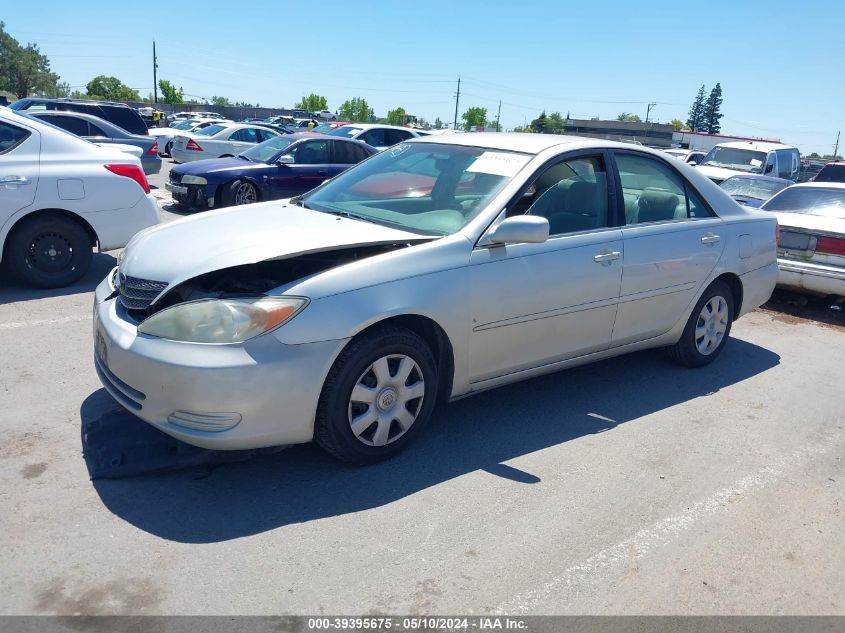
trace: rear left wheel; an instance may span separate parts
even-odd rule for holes
[[[734,316],[734,303],[732,291],[724,282],[716,280],[707,288],[693,310],[678,343],[669,349],[670,357],[680,364],[692,367],[699,367],[710,363],[720,354],[728,339]]]
[[[57,215],[48,214],[22,220],[20,224],[14,228],[7,244],[6,254],[10,271],[18,278],[28,284],[43,288],[55,288],[69,285],[79,280],[89,270],[93,256],[91,240],[85,228],[71,219]]]

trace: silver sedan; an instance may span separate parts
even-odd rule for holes
[[[241,449],[314,441],[342,460],[364,464],[389,457],[410,442],[430,420],[435,404],[529,377],[646,348],[665,347],[679,364],[697,367],[712,362],[725,348],[733,321],[768,300],[777,279],[775,216],[740,206],[711,181],[680,161],[645,148],[571,136],[503,134],[465,134],[414,139],[386,150],[298,198],[216,211],[143,231],[130,242],[117,268],[97,287],[94,311],[95,364],[103,385],[120,404],[145,421],[190,444],[217,449]]]

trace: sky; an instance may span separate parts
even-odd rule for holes
[[[347,98],[363,96],[380,117],[397,106],[428,120],[454,120],[457,79],[461,77],[459,115],[472,105],[488,108],[488,119],[494,120],[501,99],[501,124],[508,129],[531,121],[543,110],[579,118],[613,118],[626,111],[645,119],[647,103],[654,103],[649,120],[684,120],[701,84],[709,91],[719,81],[723,95],[722,133],[776,138],[797,145],[803,153],[832,153],[838,130],[845,129],[845,77],[842,49],[845,36],[845,1],[841,0],[701,0],[643,0],[479,2],[475,0],[414,2],[357,0],[353,3],[327,0],[311,3],[255,0],[249,3],[181,0],[172,4],[153,1],[146,10],[116,2],[45,0],[39,3],[5,3],[0,18],[17,41],[37,43],[63,81],[81,90],[94,75],[114,75],[144,96],[152,92],[152,41],[156,41],[160,79],[168,79],[189,95],[206,98],[216,95],[271,107],[289,107],[311,91],[326,97],[332,112]]]

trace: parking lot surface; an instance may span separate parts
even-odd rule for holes
[[[699,370],[677,368],[655,350],[562,372],[483,394],[442,407],[419,439],[395,460],[365,468],[346,468],[309,445],[224,463],[212,453],[193,461],[139,442],[150,429],[117,406],[99,384],[92,363],[91,305],[93,288],[115,264],[114,253],[96,255],[92,270],[77,286],[53,291],[30,290],[0,279],[0,551],[0,614],[53,614],[508,613],[521,614],[845,614],[845,466],[845,403],[839,350],[845,349],[845,327],[834,318],[827,324],[775,311],[757,311],[736,322],[729,345],[714,364]],[[102,448],[120,452],[140,471],[133,477],[90,480]],[[165,171],[152,181],[166,207]],[[146,472],[169,464],[184,466],[169,472]]]

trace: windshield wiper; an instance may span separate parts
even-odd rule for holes
[[[381,224],[381,223],[371,218],[351,213],[352,212],[337,210],[319,210],[322,212],[329,214],[347,218],[354,219],[366,222],[376,224]]]
[[[237,155],[236,158],[238,158],[252,162],[249,158],[242,155]]]

